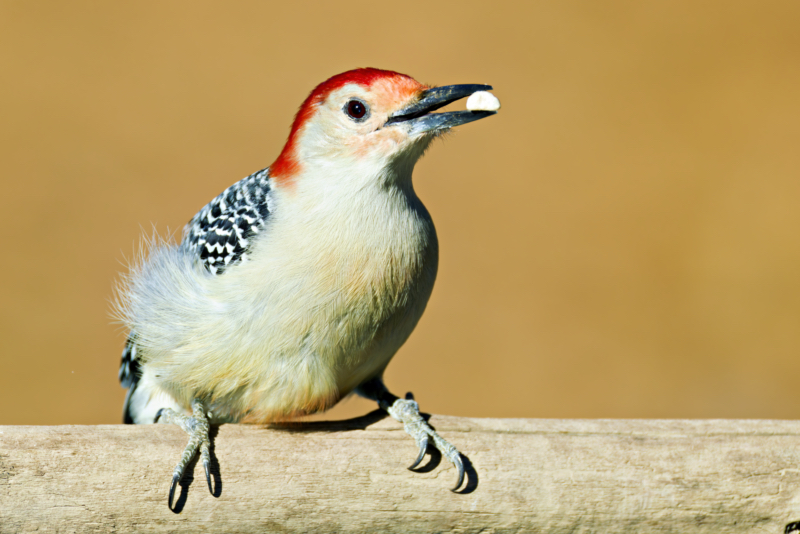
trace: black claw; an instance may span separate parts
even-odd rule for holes
[[[162,414],[165,409],[163,408],[162,408],[157,411],[157,412],[154,419],[154,423],[157,423],[159,420]]]
[[[413,469],[418,466],[423,459],[425,455],[427,449],[428,441],[428,437],[429,436],[425,435],[422,440],[420,444],[420,448],[418,456],[414,462],[408,469]]]
[[[209,489],[209,490],[213,496],[214,495],[214,491],[212,487],[212,482],[209,469],[209,463],[206,461],[204,461],[204,465],[206,477]]]
[[[171,486],[169,494],[168,505],[171,509],[173,507],[172,506],[175,490],[178,483],[180,479],[180,476],[176,473],[173,477]]]
[[[465,471],[464,469],[463,462],[461,459],[460,454],[454,462],[458,472],[458,479],[456,485],[450,490],[454,492],[462,485],[464,478]]]

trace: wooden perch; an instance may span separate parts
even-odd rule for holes
[[[415,473],[404,468],[415,458],[415,445],[396,422],[373,413],[359,419],[333,423],[311,423],[279,428],[226,424],[213,431],[215,497],[209,493],[201,465],[194,465],[181,485],[174,510],[166,506],[171,474],[187,439],[182,430],[168,425],[122,426],[0,427],[0,532],[274,532],[569,532],[782,533],[800,518],[800,422],[740,420],[543,420],[475,419],[434,416],[430,423],[468,457],[467,481],[458,494],[448,491],[456,477],[454,468],[435,454]]]

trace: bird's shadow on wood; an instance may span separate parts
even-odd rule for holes
[[[209,431],[209,438],[210,444],[209,448],[210,456],[209,470],[213,483],[213,490],[209,489],[213,497],[217,498],[221,496],[223,487],[221,473],[221,468],[215,453],[215,440],[219,430],[219,425],[211,425]],[[194,481],[194,472],[200,457],[198,453],[187,465],[183,478],[179,482],[180,493],[177,499],[174,503],[169,503],[171,511],[176,514],[181,513],[184,508],[188,498],[190,488]],[[201,480],[205,481],[205,473],[203,468],[201,468]]]
[[[281,423],[275,423],[267,425],[267,428],[295,433],[328,432],[337,432],[359,430],[363,430],[387,417],[387,413],[381,409],[377,409],[362,416],[344,420],[330,421],[292,421]]]

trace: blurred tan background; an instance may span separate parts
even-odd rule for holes
[[[426,412],[486,417],[800,418],[800,4],[794,1],[722,3],[624,1],[389,3],[349,2],[0,2],[0,157],[4,254],[0,267],[0,424],[119,423],[123,394],[116,377],[124,335],[108,318],[112,286],[143,229],[179,230],[198,209],[234,181],[271,163],[281,149],[297,106],[319,81],[352,67],[371,66],[402,71],[430,84],[491,83],[504,106],[498,116],[465,127],[432,149],[416,168],[415,185],[436,221],[441,244],[441,269],[431,303],[416,332],[390,365],[386,382],[398,395],[412,389]],[[325,417],[347,417],[374,409],[367,401],[348,400]]]

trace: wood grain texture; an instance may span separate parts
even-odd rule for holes
[[[468,480],[459,494],[448,491],[455,478],[455,469],[433,456],[415,474],[405,469],[415,455],[415,446],[398,423],[374,413],[362,418],[338,423],[311,423],[279,428],[224,424],[215,431],[214,442],[216,497],[209,493],[199,465],[182,484],[174,511],[166,503],[171,471],[187,439],[180,429],[165,425],[135,426],[0,426],[0,532],[344,532],[569,532],[782,533],[789,523],[800,520],[800,422],[741,420],[543,420],[475,419],[434,416],[430,422],[468,457]]]

